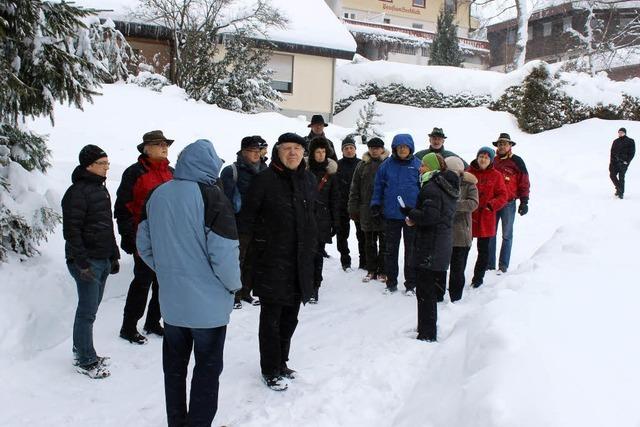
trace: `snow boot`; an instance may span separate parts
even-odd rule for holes
[[[415,297],[416,295],[415,289],[411,288],[410,289],[406,289],[404,293],[406,296]]]
[[[242,309],[242,302],[240,301],[234,301],[233,309],[235,310],[240,309]]]
[[[383,292],[386,295],[390,295],[396,292],[397,292],[397,286],[387,286]]]
[[[386,283],[387,281],[387,276],[383,274],[378,274],[377,276],[377,280],[382,283]]]
[[[255,297],[251,303],[252,306],[260,306],[260,302],[259,298]]]
[[[263,379],[266,385],[271,389],[275,391],[283,391],[287,390],[288,386],[284,380],[282,376],[272,375],[263,375]]]
[[[147,335],[153,334],[157,335],[161,337],[164,335],[164,330],[160,323],[157,323],[153,325],[145,325],[144,327],[144,331],[145,331]]]
[[[119,336],[123,339],[135,344],[142,345],[147,343],[147,338],[139,333],[137,330],[129,330],[121,329]]]
[[[312,304],[316,304],[318,303],[319,295],[319,288],[317,287],[315,287],[312,295],[309,300],[309,303]]]
[[[362,282],[365,283],[367,283],[371,281],[376,279],[376,274],[374,273],[367,273],[367,275],[362,278]]]
[[[97,356],[97,360],[101,365],[106,367],[110,366],[111,362],[111,358],[107,356]],[[74,357],[73,364],[74,367],[78,367],[80,366],[78,357],[76,353],[74,353]]]
[[[291,369],[285,364],[281,367],[281,376],[287,379],[295,379],[297,373],[295,370]]]
[[[90,365],[80,366],[76,367],[77,372],[81,373],[93,379],[102,379],[110,376],[110,372],[105,365],[104,365],[98,360]]]

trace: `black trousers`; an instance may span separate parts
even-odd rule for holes
[[[489,255],[489,246],[490,236],[485,238],[477,238],[477,244],[478,256],[475,265],[474,270],[474,274],[472,280],[472,286],[477,287],[483,284],[484,275],[488,265]]]
[[[298,315],[300,307],[300,301],[291,306],[270,303],[261,299],[260,313],[259,334],[260,362],[262,374],[270,376],[280,375],[282,367],[286,366],[288,359],[292,337],[298,323]]]
[[[616,189],[616,193],[623,196],[625,188],[625,176],[628,166],[618,162],[611,162],[609,166],[609,170],[610,178],[614,185]]]
[[[350,232],[350,219],[348,215],[341,215],[339,219],[340,224],[339,231],[336,236],[337,242],[337,248],[341,255],[341,265],[344,267],[351,267],[351,262],[350,251],[348,245],[348,239]],[[359,259],[358,268],[365,268],[365,240],[364,233],[361,229],[359,221],[355,221],[356,236],[358,243],[358,251]]]
[[[122,329],[131,331],[137,328],[137,322],[141,319],[144,314],[150,287],[153,291],[148,306],[145,326],[152,326],[158,324],[161,318],[158,296],[158,284],[156,275],[135,252],[134,254],[134,277],[129,287],[124,309],[123,323]]]
[[[470,247],[453,247],[450,263],[449,284],[449,295],[452,302],[458,301],[462,298],[463,290],[465,283],[465,271]]]
[[[416,276],[416,289],[418,320],[418,339],[435,341],[437,337],[437,317],[436,286],[436,277],[440,272],[422,268],[418,268]]]
[[[218,403],[219,377],[223,368],[223,353],[226,334],[226,326],[215,328],[200,328],[196,329],[181,327],[165,324],[165,330],[163,340],[163,364],[167,418],[169,427],[210,427],[217,410]],[[195,362],[191,384],[189,407],[187,412],[186,386],[187,372],[192,349],[194,350]]]
[[[368,231],[364,233],[365,240],[366,268],[368,273],[383,274],[385,270],[384,267],[385,235],[383,231]]]
[[[250,237],[246,235],[240,235],[239,242],[239,264],[241,268],[241,280],[242,288],[236,292],[235,297],[236,302],[243,298],[250,296],[252,285],[251,280],[253,272],[252,267],[255,260],[250,261],[251,257],[247,257],[248,250],[250,241]]]
[[[325,242],[318,242],[314,256],[314,287],[319,288],[322,282],[323,278],[322,273],[323,269],[325,246]]]
[[[414,264],[414,243],[416,232],[416,227],[409,227],[404,220],[385,219],[385,238],[386,240],[384,265],[387,278],[387,287],[397,287],[398,280],[397,280],[399,269],[398,258],[401,235],[403,237],[404,245],[404,271],[405,281],[404,285],[407,290],[415,288],[416,276],[416,270]]]

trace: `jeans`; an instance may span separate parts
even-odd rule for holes
[[[416,233],[415,227],[409,227],[404,220],[393,220],[385,219],[385,237],[386,241],[384,262],[387,279],[387,287],[392,288],[397,287],[397,279],[399,270],[398,261],[399,248],[401,235],[403,236],[404,244],[404,271],[405,281],[404,285],[407,290],[414,289],[416,281],[416,272],[414,262],[414,241]]]
[[[150,287],[152,290],[152,295],[149,301],[145,324],[145,328],[159,324],[161,318],[158,295],[158,285],[157,278],[154,272],[136,253],[134,256],[134,277],[129,287],[124,309],[124,313],[122,329],[126,331],[134,331],[137,327],[137,322],[143,317]]]
[[[93,342],[93,326],[98,308],[102,299],[107,278],[111,270],[111,261],[108,259],[89,259],[90,268],[94,276],[92,280],[86,280],[80,276],[80,269],[73,262],[67,264],[68,270],[76,282],[78,295],[78,305],[76,310],[73,328],[73,350],[76,354],[78,362],[80,366],[87,366],[97,361],[97,356]]]
[[[268,376],[276,376],[280,375],[282,367],[286,366],[288,359],[290,349],[291,339],[298,323],[298,315],[300,307],[300,301],[291,306],[261,302],[260,311],[259,336],[260,360],[261,370],[262,374]]]
[[[470,247],[453,247],[450,264],[449,285],[449,294],[452,302],[458,301],[462,298],[463,290],[465,283],[465,271]]]
[[[500,221],[502,224],[502,241],[499,258],[498,268],[503,271],[507,271],[509,266],[513,237],[513,229],[516,211],[516,200],[507,203],[501,210],[496,213],[496,232]],[[493,236],[490,240],[488,249],[489,253],[488,265],[488,269],[495,269],[496,263],[496,236]]]
[[[417,268],[416,287],[418,327],[418,339],[435,341],[437,337],[437,314],[436,291],[436,277],[440,272],[422,268]]]
[[[365,238],[366,268],[368,273],[380,274],[384,274],[384,259],[385,237],[384,232],[380,231],[368,231],[364,232]]]
[[[345,267],[351,267],[351,262],[350,251],[348,245],[348,239],[350,232],[350,219],[348,215],[340,215],[340,227],[336,237],[337,241],[337,248],[341,255],[341,265]],[[365,243],[364,232],[361,230],[359,222],[355,222],[356,236],[358,243],[359,264],[358,265],[359,268],[364,268],[365,264]]]
[[[491,238],[488,237],[484,238],[477,238],[477,248],[478,254],[474,269],[474,274],[471,282],[472,286],[477,287],[483,284],[483,281],[489,257],[488,249],[489,247],[489,243]]]
[[[219,378],[223,368],[223,353],[226,334],[226,326],[199,329],[173,326],[165,322],[163,341],[163,365],[167,419],[169,427],[210,427],[216,413],[218,404]],[[187,412],[186,387],[187,370],[192,350],[194,350],[195,362],[191,384],[189,407]]]

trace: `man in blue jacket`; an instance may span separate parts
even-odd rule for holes
[[[376,173],[373,194],[370,205],[372,217],[384,217],[384,223],[386,243],[384,262],[386,277],[386,288],[385,293],[393,293],[397,291],[398,259],[400,240],[402,235],[404,242],[404,271],[406,294],[415,295],[415,287],[416,271],[413,260],[413,241],[415,237],[415,229],[405,224],[405,215],[401,214],[398,196],[402,197],[404,204],[411,207],[415,206],[419,190],[419,172],[421,161],[413,155],[415,147],[412,137],[408,134],[398,134],[392,140],[392,156],[383,162]]]
[[[233,208],[221,190],[215,185],[222,163],[209,140],[199,140],[186,147],[179,155],[173,179],[155,189],[146,204],[146,212],[138,228],[136,244],[140,256],[149,267],[154,270],[158,278],[160,306],[165,328],[163,342],[163,365],[168,426],[210,425],[217,410],[219,376],[222,371],[224,342],[235,293],[241,286],[240,277],[238,239]],[[186,375],[192,348],[196,351],[188,412],[186,402]]]

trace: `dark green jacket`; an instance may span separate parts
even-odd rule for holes
[[[374,184],[376,173],[381,163],[390,156],[390,152],[386,149],[379,159],[372,159],[368,153],[364,154],[362,160],[356,167],[351,184],[348,203],[348,207],[349,215],[359,217],[361,227],[363,231],[383,231],[383,225],[380,218],[375,222],[371,216],[370,202],[372,197]]]

